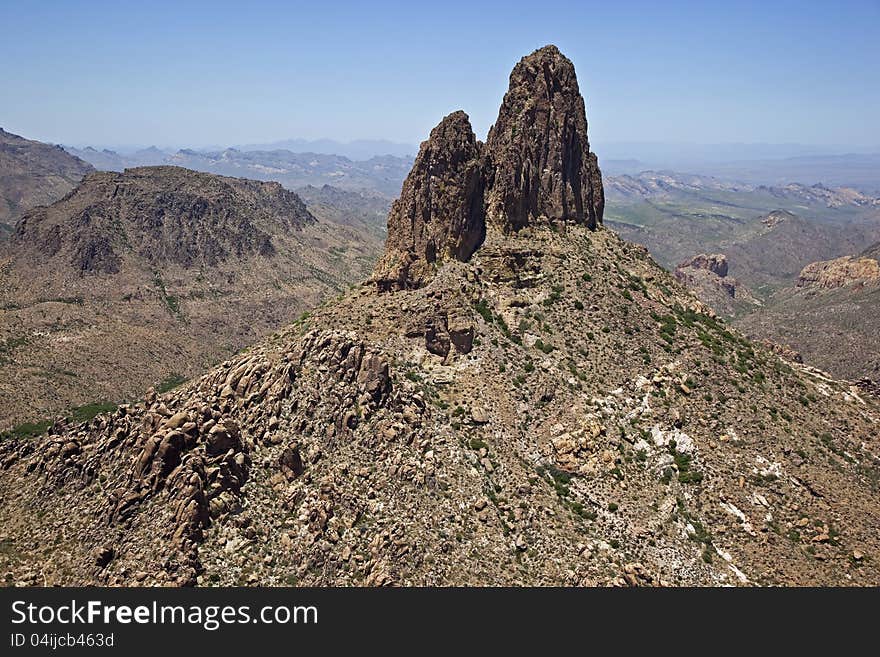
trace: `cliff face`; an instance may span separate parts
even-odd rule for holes
[[[395,201],[389,214],[386,251],[376,270],[376,280],[381,289],[418,287],[430,277],[436,262],[445,258],[467,260],[481,243],[485,235],[485,220],[483,197],[485,183],[481,159],[481,147],[474,134],[467,115],[460,110],[444,118],[422,145],[412,170],[404,182],[400,197]]]
[[[759,303],[750,290],[735,278],[728,276],[729,262],[725,254],[700,254],[679,264],[673,272],[674,277],[681,283],[692,290],[700,300],[707,304],[721,316],[731,317],[753,309]]]
[[[493,167],[493,177],[488,202],[490,220],[505,230],[517,230],[535,222],[564,222],[583,223],[594,229],[602,220],[604,197],[601,174],[595,154],[590,151],[584,102],[579,89],[573,64],[553,46],[546,46],[521,60],[515,67],[496,122],[489,132],[487,148]]]
[[[590,153],[584,102],[579,90],[573,64],[553,46],[547,46],[520,60],[511,74],[510,85],[485,145],[477,141],[465,112],[458,111],[444,118],[422,145],[416,161],[389,215],[386,251],[373,276],[380,290],[415,288],[426,284],[441,261],[450,258],[465,262],[481,244],[486,235],[487,225],[506,233],[542,223],[581,223],[594,230],[601,222],[604,206],[602,180],[595,154]]]

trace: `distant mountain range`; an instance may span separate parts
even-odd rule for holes
[[[880,150],[860,152],[837,151],[802,145],[727,145],[707,146],[686,144],[673,148],[668,144],[634,144],[610,144],[605,148],[596,148],[605,157],[600,159],[604,172],[611,175],[634,174],[650,169],[683,171],[757,185],[778,186],[796,182],[809,185],[820,184],[833,187],[844,186],[854,187],[867,194],[880,195]]]
[[[846,147],[818,146],[795,144],[719,144],[611,143],[599,145],[596,149],[605,176],[632,175],[649,170],[671,170],[755,185],[778,186],[794,183],[809,185],[820,184],[831,187],[853,187],[866,194],[880,196],[880,145],[876,149],[850,150]],[[287,139],[273,142],[237,145],[228,150],[222,146],[182,150],[206,154],[234,150],[242,152],[264,152],[285,151],[342,157],[357,163],[387,156],[406,159],[409,167],[418,146],[385,140],[357,140],[346,142],[329,139]],[[151,147],[139,150],[123,148],[105,149],[66,147],[68,151],[86,160],[99,169],[121,170],[126,167],[173,163],[167,160],[181,149]]]
[[[605,181],[607,199],[606,222],[627,239],[644,244],[659,262],[670,269],[700,253],[721,252],[731,257],[731,272],[763,295],[789,281],[808,262],[846,254],[867,246],[880,225],[880,200],[854,189],[792,183],[780,187],[728,182],[717,178],[669,172],[649,172],[636,175],[608,176]],[[781,269],[782,260],[765,257],[762,270],[776,274],[749,279],[757,270],[740,271],[740,260],[727,250],[755,241],[765,241],[762,247],[753,249],[758,255],[792,247],[792,259]],[[793,220],[768,226],[764,221],[768,213]],[[794,248],[795,244],[824,249],[821,253]],[[786,245],[778,243],[782,235],[786,235]]]
[[[300,139],[287,139],[266,143],[247,144],[235,146],[238,150],[251,151],[287,150],[295,152],[308,152],[329,155],[338,155],[354,160],[365,160],[386,155],[402,157],[413,157],[418,151],[418,145],[409,144],[377,139],[362,139],[345,142],[329,139],[318,139],[314,140]]]
[[[287,150],[245,151],[232,148],[210,152],[187,149],[169,152],[152,147],[127,154],[90,148],[78,149],[68,147],[68,151],[99,169],[117,171],[140,166],[173,165],[216,174],[279,182],[291,189],[308,185],[321,186],[328,184],[345,189],[355,190],[368,189],[392,196],[399,194],[401,182],[412,164],[412,157],[376,156],[366,160],[353,160],[343,156],[308,152],[294,152]]]
[[[829,186],[851,186],[871,194],[880,194],[880,153],[870,154],[817,155],[795,157],[783,159],[774,159],[722,162],[704,165],[700,170],[708,174],[756,184],[777,185],[798,181],[810,183],[819,183]]]
[[[800,183],[789,183],[777,186],[760,185],[742,182],[734,182],[709,176],[668,171],[643,171],[636,175],[626,174],[608,177],[606,183],[606,195],[609,200],[629,201],[639,199],[669,199],[712,192],[730,192],[746,194],[764,194],[783,200],[790,200],[803,203],[824,205],[830,208],[850,205],[860,207],[880,207],[880,199],[852,188],[844,187],[830,188],[822,184],[807,185]]]

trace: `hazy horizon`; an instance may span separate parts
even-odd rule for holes
[[[804,144],[707,144],[664,142],[593,142],[593,149],[610,174],[633,173],[649,170],[676,170],[682,173],[720,176],[731,179],[739,178],[730,171],[712,169],[713,165],[726,166],[766,163],[793,163],[799,160],[850,157],[880,158],[880,147],[815,146]],[[419,145],[380,139],[342,141],[329,138],[310,140],[292,138],[259,144],[160,145],[154,144],[115,145],[111,144],[59,144],[69,150],[79,151],[90,147],[100,152],[106,149],[124,157],[132,156],[141,151],[157,148],[163,153],[172,154],[182,150],[192,150],[196,152],[220,152],[229,148],[243,151],[276,150],[346,157],[354,162],[385,156],[412,158],[418,151]]]

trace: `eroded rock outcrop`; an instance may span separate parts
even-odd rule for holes
[[[553,46],[547,46],[522,59],[514,69],[498,117],[485,145],[477,141],[465,112],[457,111],[444,118],[422,145],[414,166],[389,214],[386,250],[376,269],[372,280],[383,291],[421,287],[431,278],[438,263],[450,257],[465,262],[482,243],[489,225],[505,232],[516,231],[531,224],[569,222],[596,228],[602,221],[604,194],[596,156],[589,149],[584,101],[578,87],[573,64]]]
[[[700,254],[679,264],[673,273],[677,280],[695,292],[702,301],[708,304],[718,313],[728,316],[732,316],[759,303],[751,291],[735,278],[729,276],[729,262],[725,254]]]
[[[401,289],[420,286],[430,277],[437,261],[448,257],[466,261],[481,243],[485,235],[485,217],[483,207],[484,178],[481,161],[481,147],[474,134],[467,115],[460,110],[445,117],[422,145],[412,170],[404,182],[400,197],[394,202],[388,218],[388,234],[385,253],[373,276],[380,289]]]
[[[595,154],[590,151],[584,102],[580,93],[573,64],[554,46],[546,46],[523,58],[515,67],[497,119],[488,136],[487,149],[493,164],[493,179],[487,199],[489,220],[505,230],[517,230],[537,221],[580,223],[594,228],[602,221],[604,198],[601,175]]]
[[[729,269],[727,257],[723,254],[713,254],[709,255],[703,254],[699,254],[688,261],[681,263],[678,268],[684,268],[705,269],[713,273],[722,278],[727,276]]]
[[[733,278],[728,278],[729,265],[726,256],[722,254],[700,254],[679,264],[674,271],[676,279],[695,290],[705,284],[718,288],[726,295],[732,299],[743,295],[744,288]]]
[[[861,285],[880,284],[880,262],[874,258],[848,256],[831,260],[811,263],[804,267],[799,276],[796,287],[815,287],[829,289],[838,288],[850,285]]]

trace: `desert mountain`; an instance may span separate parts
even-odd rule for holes
[[[811,263],[804,267],[793,284],[770,297],[762,311],[744,317],[738,324],[748,334],[766,338],[791,346],[802,354],[804,361],[840,377],[855,379],[866,378],[876,386],[880,381],[880,342],[877,338],[877,328],[880,323],[880,249],[875,245],[860,254]]]
[[[453,584],[663,585],[880,584],[880,499],[878,461],[879,401],[844,384],[788,363],[724,325],[648,255],[603,226],[601,173],[586,139],[586,118],[572,63],[550,45],[519,62],[486,145],[476,141],[463,112],[446,117],[423,145],[389,218],[386,251],[370,281],[179,389],[131,404],[82,424],[56,424],[41,438],[0,442],[0,519],[5,532],[2,569],[11,583],[388,585]]]
[[[788,285],[796,278],[803,267],[811,262],[836,257],[862,249],[863,245],[874,241],[880,234],[880,222],[871,222],[843,227],[806,220],[788,211],[775,211],[759,218],[760,224],[746,238],[729,245],[725,251],[731,263],[731,272],[755,290],[771,291]]]
[[[757,185],[700,175],[668,171],[644,171],[638,174],[628,174],[609,177],[606,182],[608,202],[627,202],[647,200],[685,201],[689,198],[706,200],[706,195],[718,195],[719,200],[723,198],[722,194],[741,195],[744,199],[765,197],[776,200],[776,205],[781,201],[792,201],[802,204],[832,208],[854,207],[859,208],[880,208],[880,200],[855,189],[847,187],[830,188],[822,184],[809,185],[791,183],[777,186]]]
[[[0,237],[9,232],[6,227],[13,225],[21,215],[31,208],[52,203],[67,194],[92,168],[88,163],[68,153],[61,147],[23,138],[0,129]]]
[[[319,218],[363,229],[384,238],[386,229],[387,217],[391,202],[387,196],[370,190],[347,190],[325,184],[320,187],[309,185],[297,188],[296,193],[307,205],[311,213]]]
[[[618,176],[606,180],[608,202],[606,222],[624,238],[647,246],[653,257],[670,270],[699,253],[724,253],[728,257],[731,274],[750,287],[762,299],[790,284],[802,267],[812,262],[859,252],[867,245],[880,239],[880,200],[850,188],[833,188],[795,184],[772,187],[720,180],[716,178],[671,172],[647,172],[636,175]]]
[[[114,402],[143,393],[144,384],[193,375],[293,319],[328,295],[339,292],[368,272],[381,245],[378,238],[363,230],[329,221],[317,221],[298,196],[276,183],[222,177],[167,166],[88,174],[81,184],[60,201],[25,214],[0,256],[0,429],[94,402]]]

